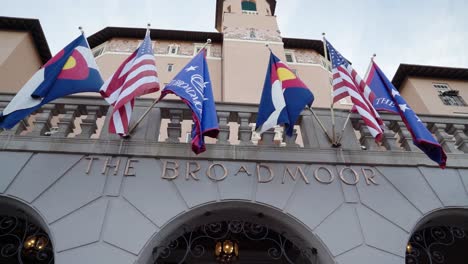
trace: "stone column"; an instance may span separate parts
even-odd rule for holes
[[[464,153],[468,153],[468,140],[467,129],[465,125],[459,124],[450,124],[447,130],[450,134],[454,135],[456,141],[455,144],[460,147],[457,148]]]
[[[251,140],[252,136],[252,130],[249,124],[252,113],[238,113],[238,121],[240,125],[239,128],[238,137],[240,141],[240,145],[251,145],[253,144]]]
[[[55,105],[49,104],[45,104],[47,105],[42,106],[41,112],[35,114],[35,121],[33,121],[33,130],[27,135],[32,136],[41,136],[45,134],[45,132],[50,131],[51,125],[51,120],[54,114]]]
[[[65,105],[64,108],[64,113],[59,119],[57,126],[58,126],[58,131],[53,134],[51,134],[51,137],[66,137],[72,132],[75,127],[74,123],[75,119],[78,114],[78,105]]]
[[[217,144],[221,144],[228,145],[230,144],[229,140],[230,134],[230,128],[228,124],[230,115],[230,112],[218,112],[217,115],[218,115],[219,125],[219,132],[217,142]]]
[[[76,138],[89,138],[96,132],[97,128],[97,118],[101,117],[102,115],[102,108],[99,106],[85,106],[84,110],[84,114],[88,116],[84,119],[82,119],[81,128],[81,134],[77,135]]]
[[[167,131],[168,137],[165,142],[172,143],[178,143],[180,142],[179,138],[181,137],[181,124],[183,116],[183,110],[177,109],[170,109],[169,112],[170,123],[168,124]]]
[[[447,153],[461,153],[461,151],[456,148],[455,141],[451,135],[450,135],[446,132],[447,126],[447,124],[437,123],[431,123],[429,127],[430,131],[436,136],[436,138]]]

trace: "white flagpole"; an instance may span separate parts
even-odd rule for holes
[[[331,103],[330,107],[331,111],[332,131],[332,142],[331,142],[333,147],[338,147],[338,145],[336,139],[335,121],[334,104],[333,99],[334,101],[333,95],[333,91],[332,78],[330,78],[330,73],[329,75],[330,91],[331,99]],[[325,37],[326,33],[322,33],[323,39],[324,52],[325,60],[327,61],[332,65],[331,59],[330,61],[328,58],[328,50],[326,45],[326,41]],[[326,69],[327,71],[328,73],[328,69]]]

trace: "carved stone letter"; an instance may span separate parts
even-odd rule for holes
[[[298,175],[297,175],[299,172],[302,178],[305,182],[307,184],[309,184],[309,182],[306,176],[305,175],[304,171],[302,170],[301,166],[297,166],[294,175],[292,173],[289,168],[289,167],[286,166],[286,167],[283,174],[282,184],[286,183],[285,182],[286,174],[290,174],[288,175],[294,180],[292,181],[296,181]]]
[[[378,185],[374,177],[376,176],[373,168],[362,168],[362,172],[366,181],[367,185],[371,185],[371,183],[375,185]],[[366,171],[371,173],[370,174],[370,175],[367,174]]]
[[[86,160],[89,160],[88,166],[85,172],[87,174],[89,174],[92,167],[93,161],[95,160],[99,160],[99,158],[97,157],[86,157]]]
[[[135,159],[128,159],[126,164],[124,172],[124,176],[128,177],[129,176],[136,176],[136,175],[135,171],[131,172],[131,169],[134,169],[133,165],[132,167],[132,162],[139,162],[139,160]]]
[[[314,176],[317,181],[324,184],[331,184],[334,180],[335,177],[331,170],[326,167],[318,167],[314,172]],[[321,179],[319,174],[320,170],[323,170],[327,172],[329,176],[329,180],[327,181]]]
[[[200,171],[201,168],[198,162],[187,162],[186,165],[186,175],[185,179],[188,181],[191,176],[194,180],[199,181],[199,178],[197,178],[196,173]],[[196,168],[194,169],[190,168],[193,167],[190,165],[196,165]]]
[[[222,165],[224,164],[214,163],[210,165],[206,173],[207,176],[212,180],[216,182],[217,181],[223,181],[227,176],[228,172],[224,165]],[[221,178],[217,178],[212,176],[211,173],[212,169],[216,166],[218,166],[222,168],[224,172],[223,176]],[[215,174],[214,176],[216,176]]]
[[[357,172],[353,169],[349,167],[345,167],[343,168],[342,168],[339,174],[340,174],[340,177],[343,182],[348,185],[356,185],[359,181],[359,176]],[[344,171],[345,171],[347,170],[351,171],[354,177],[354,181],[351,181],[353,182],[347,180],[344,175]]]
[[[113,158],[111,157],[107,157],[104,166],[101,173],[106,176],[109,168],[114,168],[113,174],[114,176],[117,175],[120,165],[121,159],[119,156],[117,159],[117,163],[116,161],[115,165],[111,164]]]
[[[257,177],[258,183],[267,183],[272,181],[274,177],[274,174],[270,167],[266,165],[258,164],[257,165]],[[262,179],[260,172],[260,168],[262,168],[267,169],[269,173],[269,177],[266,179]]]
[[[175,161],[164,161],[163,171],[162,176],[162,178],[168,180],[172,180],[176,179],[179,175],[179,171],[178,170],[179,166],[177,162]],[[173,174],[171,175],[167,175],[167,171],[170,170],[168,171],[173,171]],[[171,167],[167,166],[170,164],[174,165]]]
[[[247,170],[247,169],[243,164],[236,173],[235,176],[236,176],[240,173],[245,173],[249,176],[253,175]]]

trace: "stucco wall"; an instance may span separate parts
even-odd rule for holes
[[[42,65],[42,63],[36,49],[31,35],[27,32],[4,31],[0,31],[0,68],[1,92],[16,93]]]
[[[419,113],[429,114],[448,115],[461,114],[468,115],[468,106],[454,106],[444,105],[441,99],[439,98],[437,90],[433,86],[434,83],[440,83],[447,84],[453,90],[458,90],[461,97],[466,101],[468,100],[468,84],[466,81],[462,81],[443,79],[413,77],[409,77],[403,84],[401,88],[402,94],[411,106]]]

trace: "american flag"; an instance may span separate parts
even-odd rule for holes
[[[150,35],[148,30],[143,42],[140,46],[131,56],[126,59],[118,69],[103,85],[100,90],[101,95],[106,99],[106,101],[114,107],[110,120],[109,127],[109,132],[118,134],[122,136],[126,135],[128,132],[130,120],[134,105],[135,98],[142,95],[158,91],[160,87],[155,60]]]
[[[333,103],[334,103],[348,96],[350,96],[355,109],[359,114],[368,128],[372,136],[378,141],[380,141],[383,133],[382,126],[383,126],[383,122],[371,103],[375,97],[374,93],[370,89],[348,62],[328,41],[324,39],[332,63],[333,85]]]

